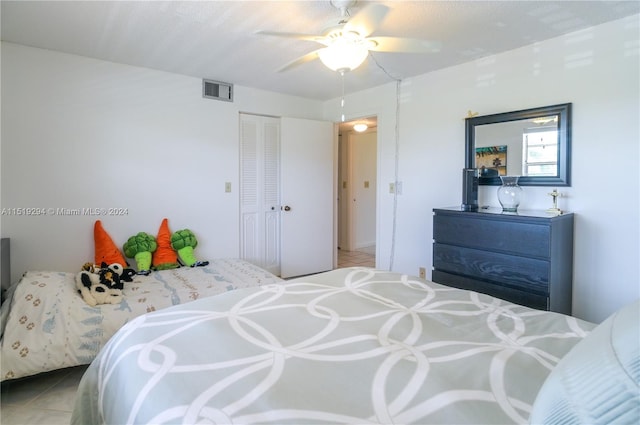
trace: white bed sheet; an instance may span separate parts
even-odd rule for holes
[[[1,381],[13,379],[62,368],[90,363],[111,336],[126,323],[142,314],[236,289],[281,282],[280,278],[254,265],[239,259],[214,259],[205,267],[183,268],[154,272],[147,276],[135,276],[133,282],[125,283],[122,303],[111,305],[88,306],[78,293],[75,284],[75,273],[63,272],[29,271],[8,292],[9,299],[2,305],[2,338],[0,342]]]

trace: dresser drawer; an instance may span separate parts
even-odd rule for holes
[[[497,284],[502,284],[547,296],[549,292],[549,282],[550,262],[544,260],[523,257],[444,244],[438,242],[433,244],[433,265],[434,269],[474,279],[489,280]]]
[[[550,307],[548,303],[549,298],[545,295],[541,295],[505,286],[497,285],[493,283],[456,275],[445,272],[434,270],[432,278],[434,282],[461,289],[471,290],[477,292],[482,293],[514,303],[537,309],[546,310]]]
[[[434,219],[434,233],[433,238],[437,243],[452,244],[485,250],[509,253],[513,255],[521,255],[547,259],[550,255],[550,237],[548,225],[481,218],[475,218],[468,216],[435,214]]]

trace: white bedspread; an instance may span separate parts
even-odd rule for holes
[[[239,259],[216,259],[206,267],[184,268],[154,272],[147,276],[135,276],[134,282],[126,283],[123,290],[124,298],[120,304],[91,307],[85,303],[77,291],[75,284],[75,273],[33,271],[27,272],[17,284],[9,290],[9,299],[2,306],[2,318],[3,334],[0,342],[1,368],[1,381],[18,378],[56,369],[90,363],[111,336],[127,322],[142,314],[235,289],[280,282],[279,278],[260,268]]]
[[[562,314],[531,309],[477,293],[447,287],[409,276],[363,268],[348,268],[297,279],[283,283],[235,291],[138,317],[114,336],[86,372],[80,385],[71,424],[267,424],[408,423],[489,424],[526,423],[538,390],[555,364],[595,326]]]

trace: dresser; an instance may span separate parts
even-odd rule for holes
[[[552,216],[543,211],[523,211],[516,213],[504,213],[499,209],[482,209],[478,211],[462,211],[458,208],[434,208],[433,225],[433,265],[432,280],[440,284],[483,293],[533,308],[571,314],[572,295],[574,214]]]

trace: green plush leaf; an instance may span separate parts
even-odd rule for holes
[[[178,268],[181,266],[177,263],[164,263],[156,266],[152,267],[152,269],[157,270],[166,270]]]

